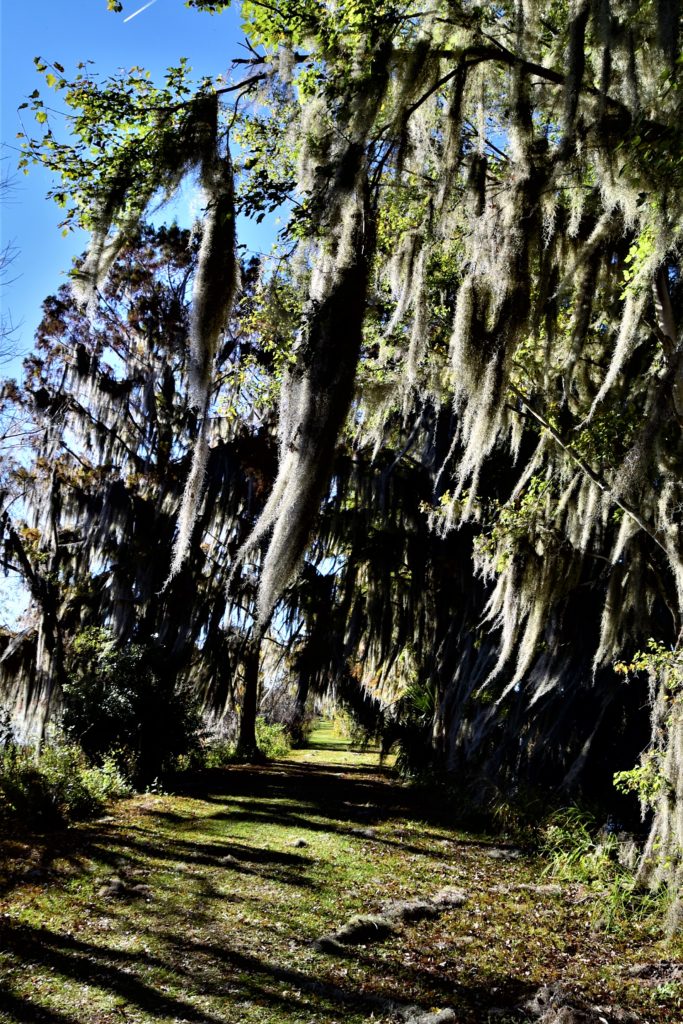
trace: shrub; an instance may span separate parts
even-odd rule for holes
[[[286,678],[266,687],[260,702],[260,713],[267,723],[283,725],[290,738],[290,743],[297,746],[304,745],[311,732],[315,716],[315,697],[310,693],[302,705],[296,687]]]
[[[210,769],[224,767],[234,762],[236,743],[226,740],[217,740],[209,743],[206,747],[204,753],[204,763],[205,767]]]
[[[613,831],[598,828],[594,817],[580,808],[571,807],[555,812],[548,820],[543,835],[542,848],[549,860],[547,872],[559,880],[580,883],[592,903],[592,916],[595,926],[617,931],[630,928],[635,921],[659,921],[662,915],[662,901],[666,895],[642,890],[635,875],[620,862],[620,836]]]
[[[377,740],[374,731],[360,723],[354,716],[352,712],[341,706],[336,706],[334,712],[332,721],[335,731],[348,741],[352,750],[364,751]]]
[[[542,845],[544,853],[550,858],[550,869],[554,877],[564,880],[589,882],[603,880],[612,874],[612,868],[615,860],[614,851],[616,843],[613,837],[606,837],[606,843],[598,843],[596,821],[592,815],[576,807],[570,807],[555,812],[548,821],[543,834]]]
[[[68,662],[69,681],[64,688],[63,725],[68,734],[80,743],[90,757],[101,762],[108,755],[113,757],[129,779],[138,786],[145,786],[173,771],[179,758],[199,748],[200,715],[197,700],[188,690],[177,687],[163,649],[134,644],[119,645],[107,630],[91,627],[81,632],[72,642]]]
[[[237,744],[236,737],[236,729],[213,729],[205,739],[203,759],[205,767],[210,768],[223,767],[233,763]],[[256,739],[260,750],[268,758],[275,758],[284,757],[291,750],[291,742],[286,727],[283,723],[269,723],[260,715],[256,720]]]
[[[63,821],[55,796],[50,792],[47,781],[38,768],[35,757],[31,751],[10,746],[4,749],[0,757],[0,817],[5,820],[18,819],[32,827],[49,829],[59,826]]]
[[[37,768],[44,778],[48,791],[53,797],[61,814],[65,819],[78,820],[93,817],[102,811],[107,799],[126,795],[130,790],[112,756],[105,757],[101,766],[91,765],[81,747],[73,743],[56,744],[44,748],[37,761]]]
[[[263,717],[258,717],[256,721],[256,737],[258,746],[264,755],[269,758],[285,757],[291,748],[291,743],[284,724],[280,723],[268,723]]]
[[[113,759],[107,758],[101,766],[92,766],[82,749],[75,744],[58,742],[45,747],[39,754],[33,749],[7,744],[0,754],[0,816],[6,819],[17,819],[31,827],[48,829],[58,827],[71,820],[81,820],[93,817],[102,812],[108,799],[122,797],[130,791]]]

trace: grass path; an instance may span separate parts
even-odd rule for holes
[[[619,937],[593,933],[578,887],[543,895],[523,887],[541,882],[539,863],[527,857],[507,860],[499,842],[449,830],[447,808],[380,770],[376,753],[354,754],[325,727],[314,734],[310,748],[264,767],[224,769],[213,773],[189,796],[144,795],[118,803],[106,819],[46,838],[3,837],[0,900],[0,1023],[5,1024],[181,1024],[335,1024],[394,1020],[388,1002],[455,1008],[462,1023],[525,1019],[516,1010],[541,984],[563,978],[596,1002],[617,1003],[656,1023],[681,1019],[673,1001],[656,997],[624,973],[630,963],[673,956],[644,932]],[[406,927],[400,935],[380,945],[354,947],[343,958],[316,951],[312,941],[356,914],[375,911],[389,898],[427,898],[445,886],[462,886],[470,896],[464,907]]]

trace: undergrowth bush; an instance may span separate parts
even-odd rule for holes
[[[260,714],[267,723],[283,725],[292,745],[299,746],[305,745],[306,741],[310,735],[316,717],[314,696],[310,694],[302,706],[298,698],[297,689],[286,678],[266,687],[260,701]]]
[[[548,812],[547,795],[530,788],[518,787],[513,797],[498,792],[481,808],[487,813],[491,830],[514,839],[519,844],[530,847],[537,847],[542,833],[542,823]]]
[[[101,761],[108,756],[113,757],[133,784],[141,788],[176,772],[178,760],[199,749],[200,710],[196,696],[176,686],[163,649],[134,644],[119,645],[107,630],[91,626],[76,636],[69,649],[68,668],[69,679],[64,688],[63,725],[68,734],[79,743],[92,759]]]
[[[48,829],[59,827],[70,821],[88,819],[102,813],[107,800],[127,795],[131,791],[112,757],[105,758],[100,766],[91,765],[82,749],[74,743],[55,743],[44,747],[38,754],[33,748],[21,747],[10,741],[0,752],[0,818],[6,821],[17,820],[31,828]]]
[[[558,810],[549,818],[543,833],[542,845],[543,851],[550,859],[549,870],[558,880],[591,882],[603,879],[612,873],[613,862],[612,853],[614,845],[612,837],[606,836],[606,842],[596,843],[597,825],[595,818],[591,814],[576,807],[571,807]]]
[[[352,713],[342,706],[336,705],[332,718],[334,730],[341,736],[348,741],[351,749],[357,751],[365,751],[369,746],[377,741],[376,732],[362,724]]]
[[[548,820],[542,833],[541,849],[549,860],[545,872],[560,881],[573,882],[581,884],[592,903],[592,918],[594,926],[614,931],[627,930],[632,922],[651,920],[653,929],[658,930],[663,914],[664,892],[654,893],[641,887],[633,870],[624,864],[626,848],[633,843],[615,831],[600,827],[592,814],[578,807],[570,807],[555,812]]]
[[[256,721],[256,737],[258,746],[264,755],[269,758],[278,758],[286,756],[291,748],[291,743],[286,730],[286,726],[282,723],[270,723],[260,717]]]
[[[272,759],[286,756],[291,749],[291,741],[284,723],[270,723],[260,716],[256,720],[255,730],[258,747],[265,756]],[[237,743],[236,730],[229,730],[225,733],[215,730],[205,739],[203,755],[203,765],[208,768],[215,768],[229,765],[234,762]]]

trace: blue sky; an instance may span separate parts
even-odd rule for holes
[[[0,234],[2,244],[12,243],[18,250],[9,274],[10,282],[2,291],[3,308],[19,326],[15,338],[20,356],[30,350],[43,299],[61,284],[74,256],[83,250],[86,240],[83,234],[62,238],[58,224],[64,212],[44,196],[51,183],[50,175],[35,167],[27,176],[15,171],[21,113],[29,132],[34,124],[28,111],[17,112],[17,108],[36,87],[49,93],[32,62],[35,56],[63,64],[68,78],[80,60],[92,60],[103,75],[138,64],[150,70],[156,80],[182,56],[187,57],[198,77],[226,72],[233,58],[244,54],[238,45],[243,38],[238,7],[213,16],[185,8],[182,0],[157,0],[129,21],[123,20],[143,6],[147,0],[124,0],[123,14],[108,13],[105,0],[12,0],[3,4],[0,18],[1,58],[1,131],[4,174],[14,175],[14,188],[3,204]],[[19,374],[19,360],[0,368],[0,375]]]

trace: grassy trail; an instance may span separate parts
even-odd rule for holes
[[[333,1024],[396,1020],[396,1004],[454,1008],[461,1022],[525,1020],[519,1008],[541,984],[561,979],[580,988],[593,1002],[618,1003],[657,1024],[681,1017],[672,1000],[660,999],[624,972],[629,964],[673,955],[644,932],[619,936],[593,933],[580,889],[573,885],[541,894],[528,887],[547,882],[533,858],[508,859],[505,843],[449,830],[443,802],[406,787],[378,766],[377,753],[354,753],[325,726],[314,733],[310,747],[264,767],[223,769],[210,774],[191,796],[144,795],[118,803],[106,819],[45,838],[3,837],[0,900],[0,1023],[5,1024],[181,1024]],[[408,926],[384,944],[353,947],[342,957],[317,951],[312,942],[358,913],[374,912],[388,899],[428,898],[446,886],[461,886],[470,896],[465,906]]]

